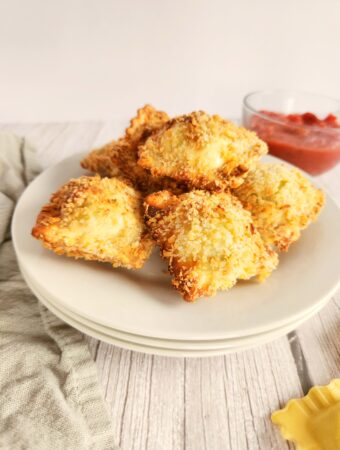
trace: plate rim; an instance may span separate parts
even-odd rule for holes
[[[168,348],[142,344],[117,338],[80,322],[54,307],[51,303],[35,291],[31,290],[41,303],[61,320],[81,332],[96,339],[121,348],[126,350],[133,351],[145,354],[170,357],[184,357],[188,358],[207,357],[218,356],[240,352],[254,349],[270,343],[282,337],[295,329],[294,325],[290,331],[277,334],[268,334],[262,339],[256,339],[244,345],[239,345],[206,349],[186,349]]]
[[[271,330],[303,317],[319,303],[325,304],[330,299],[340,286],[340,275],[337,280],[329,290],[316,302],[311,307],[303,309],[300,313],[291,315],[288,319],[280,319],[270,323],[266,326],[255,326],[249,329],[247,333],[235,334],[231,337],[236,338],[252,335]],[[37,176],[32,183],[35,183],[40,177],[45,176],[54,171],[61,164],[72,161],[78,163],[80,159],[85,153],[78,153],[69,157],[50,167]],[[21,202],[24,196],[26,189],[20,197],[18,201],[13,215],[12,226],[12,231],[13,243],[17,257],[21,264],[25,267],[25,263],[20,258],[15,237],[15,231],[18,210],[20,210]],[[153,338],[157,338],[173,340],[174,336],[170,338],[160,334],[156,335],[148,332],[138,333],[134,330],[124,327],[118,328],[114,328],[123,332],[143,336],[147,336]],[[94,319],[83,313],[81,315],[77,309],[62,300],[58,299],[58,303],[62,305],[67,305],[67,308],[76,314],[84,317],[91,321]],[[328,190],[321,186],[326,195],[327,203],[332,203],[339,213],[339,207],[336,200],[329,194]],[[182,340],[194,341],[203,340],[201,336],[185,336]],[[269,155],[270,160],[274,162],[283,163],[294,168],[291,164]],[[215,336],[210,340],[223,340],[229,338],[221,335]],[[312,178],[306,173],[307,178],[312,179],[313,184],[320,188],[320,183]],[[38,282],[28,267],[25,269],[31,278]],[[113,327],[103,321],[96,321],[109,329]],[[83,170],[84,175],[90,173]]]
[[[219,346],[211,348],[226,348],[221,344],[235,343],[229,347],[237,345],[237,342],[251,342],[259,337],[269,336],[273,334],[276,336],[283,336],[300,326],[320,311],[324,306],[324,304],[318,305],[310,312],[299,319],[283,326],[263,333],[259,333],[238,338],[231,338],[212,340],[182,340],[155,338],[146,336],[123,332],[88,319],[80,315],[73,312],[66,307],[64,307],[48,297],[48,293],[36,286],[32,286],[34,283],[29,278],[29,276],[21,266],[20,268],[21,272],[28,286],[34,293],[38,292],[41,297],[56,310],[82,324],[98,331],[112,336],[111,332],[116,338],[136,343],[144,345],[143,341],[137,342],[141,338],[150,342],[144,344],[148,346],[153,343],[157,347],[161,347],[154,342],[157,341],[163,344],[172,343],[176,345],[185,343],[187,345],[192,346],[192,348],[186,347],[180,347],[184,350],[199,350],[194,348],[196,343],[198,348],[199,344],[215,343]],[[177,348],[168,346],[160,348]]]
[[[165,338],[156,338],[130,333],[126,333],[120,330],[110,327],[101,324],[75,313],[65,306],[59,304],[59,302],[48,297],[48,294],[43,287],[36,286],[33,281],[29,279],[29,276],[21,266],[20,268],[21,272],[28,286],[33,289],[37,292],[50,304],[64,314],[85,325],[85,326],[94,327],[105,334],[114,333],[115,337],[124,339],[124,337],[132,342],[138,342],[139,338],[152,342],[158,341],[164,343],[174,343],[172,344],[184,343],[188,345],[196,345],[211,343],[221,344],[231,342],[235,342],[233,343],[244,341],[250,342],[257,337],[268,335],[271,333],[278,333],[282,331],[282,335],[289,333],[286,329],[292,330],[291,329],[293,325],[294,328],[299,326],[312,317],[323,308],[324,304],[318,305],[311,311],[299,319],[288,323],[282,327],[276,328],[270,331],[235,338],[200,340],[169,339]],[[165,348],[173,348],[168,346]],[[187,349],[187,347],[182,349]]]

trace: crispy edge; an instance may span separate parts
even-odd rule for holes
[[[278,239],[274,240],[274,246],[281,252],[287,252],[292,244],[298,240],[301,236],[301,231],[305,229],[309,224],[316,221],[325,203],[325,196],[323,192],[319,189],[317,189],[318,199],[314,205],[308,216],[304,215],[301,219],[299,228],[296,233],[291,233],[289,237],[284,235],[280,236],[280,232]]]
[[[175,257],[168,257],[172,250],[167,246],[168,242],[160,242],[159,236],[157,229],[153,229],[150,227],[149,229],[152,236],[160,248],[162,258],[167,261],[169,273],[173,276],[171,282],[173,286],[181,295],[186,302],[194,302],[199,297],[207,294],[207,289],[198,289],[196,285],[190,281],[188,274],[192,275],[191,269],[192,265],[188,264],[186,265],[179,261],[179,259]],[[164,191],[156,192],[147,196],[144,201],[145,214],[146,224],[147,224],[158,214],[165,216],[171,208],[175,207],[180,201],[171,191],[165,190]]]
[[[137,115],[130,120],[130,125],[125,131],[125,135],[117,140],[112,141],[97,149],[92,150],[81,162],[81,166],[86,169],[104,176],[114,176],[125,167],[127,169],[131,168],[126,166],[127,162],[134,162],[140,171],[144,170],[137,166],[138,153],[137,152],[138,145],[142,143],[156,130],[169,120],[168,115],[164,112],[156,110],[152,105],[148,104],[137,110]]]
[[[149,170],[141,167],[138,163],[138,146],[145,142],[145,140],[166,123],[170,118],[165,112],[156,110],[152,105],[147,104],[141,108],[139,108],[135,117],[131,119],[129,127],[126,129],[125,136],[116,141],[112,141],[99,149],[95,149],[91,152],[81,161],[81,165],[84,169],[89,170],[100,175],[109,177],[118,176],[126,178],[132,182],[136,188],[141,190],[145,195],[163,189],[169,189],[176,193],[186,192],[187,188],[186,184],[175,180],[169,177],[156,176],[152,176]]]
[[[267,231],[257,224],[257,228],[264,241],[268,246],[272,246],[280,252],[287,252],[292,244],[301,238],[301,231],[308,227],[309,224],[316,221],[325,203],[325,193],[320,189],[315,187],[302,173],[298,168],[291,169],[298,174],[298,176],[303,178],[305,183],[306,182],[311,185],[311,186],[317,195],[317,199],[309,214],[302,215],[299,219],[299,223],[295,225],[288,237],[286,231],[293,227],[286,225],[282,225],[272,232],[273,238],[271,239],[266,238]],[[241,201],[244,208],[252,214],[255,225],[257,221],[258,211],[257,213],[258,206],[249,201],[244,200],[240,195],[237,189],[232,193]],[[247,178],[242,186],[241,190],[249,189],[250,192],[252,192],[250,187],[248,187]],[[271,203],[269,208],[273,208],[273,203]],[[285,208],[290,205],[283,205],[282,208]],[[279,164],[285,167],[290,168],[283,164]],[[261,212],[262,216],[266,213]]]
[[[65,202],[74,203],[81,192],[91,190],[95,193],[98,188],[90,183],[77,183],[86,179],[101,181],[100,176],[88,177],[84,176],[77,179],[72,179],[52,195],[48,204],[44,205],[37,217],[36,222],[31,232],[32,236],[41,241],[44,247],[58,254],[72,257],[76,259],[84,259],[90,261],[109,262],[115,267],[125,267],[129,269],[133,268],[137,269],[142,267],[150,255],[154,244],[146,228],[141,236],[140,245],[137,250],[131,253],[131,264],[122,264],[114,258],[101,258],[85,251],[80,251],[75,247],[64,245],[60,246],[58,242],[52,241],[48,239],[48,231],[51,226],[57,226],[61,221],[61,209]],[[118,181],[125,184],[132,189],[131,183],[127,180],[119,179]],[[141,204],[141,218],[143,218],[142,203]]]
[[[157,130],[166,123],[170,119],[166,112],[160,111],[156,109],[150,104],[147,104],[137,110],[137,115],[130,120],[130,124],[125,133],[125,139],[130,142],[138,146],[146,140],[151,134]]]
[[[82,167],[88,170],[98,174],[103,177],[118,177],[129,181],[136,189],[141,191],[145,195],[164,189],[168,189],[178,194],[187,191],[188,187],[184,182],[178,181],[168,177],[153,177],[150,172],[137,164],[137,156],[130,151],[130,146],[125,140],[111,143],[100,149],[92,151],[86,158],[81,161]]]
[[[171,238],[164,241],[161,236],[156,227],[152,228],[151,223],[157,215],[157,220],[161,220],[163,216],[165,216],[175,207],[181,202],[181,195],[177,196],[169,191],[162,191],[151,194],[144,199],[144,204],[146,224],[149,226],[149,230],[153,238],[160,248],[162,257],[168,262],[168,268],[169,272],[173,277],[171,281],[173,286],[181,295],[186,302],[193,302],[198,298],[204,296],[211,296],[216,294],[216,289],[210,288],[210,285],[201,287],[197,287],[197,281],[194,273],[192,269],[196,264],[184,263],[172,255],[172,243]],[[242,208],[241,202],[229,192],[231,203],[236,206]],[[275,253],[267,246],[263,243],[264,249],[270,256]],[[263,281],[269,274],[261,276],[260,271],[257,277],[258,281]],[[252,230],[256,228],[251,224]]]
[[[232,169],[230,173],[226,174],[224,169],[217,169],[215,179],[212,180],[203,175],[193,177],[189,171],[182,169],[180,173],[176,172],[171,173],[171,177],[176,180],[183,182],[192,189],[204,189],[212,191],[226,190],[230,188],[234,189],[240,186],[243,182],[248,173],[261,156],[265,155],[268,151],[267,145],[253,132],[242,127],[235,126],[239,131],[251,138],[255,140],[252,149],[254,161],[248,161],[248,166],[243,162],[238,164]],[[176,117],[168,121],[150,136],[139,146],[138,153],[138,164],[151,172],[154,177],[162,177],[170,175],[163,170],[155,167],[152,158],[146,153],[146,146],[150,144],[156,147],[160,145],[160,139],[164,133],[180,124],[186,124],[187,128],[186,137],[191,144],[196,147],[205,144],[205,133],[203,132],[201,122],[199,118],[203,117],[210,120],[215,120],[221,124],[230,124],[231,122],[224,119],[217,115],[209,116],[203,111],[197,111],[189,114]]]
[[[169,191],[162,191],[151,194],[145,198],[144,203],[145,215],[146,223],[149,227],[150,232],[153,238],[160,248],[162,257],[167,260],[169,272],[173,277],[172,284],[181,295],[186,302],[193,302],[198,298],[204,296],[211,296],[216,294],[216,289],[206,286],[199,288],[196,283],[194,274],[192,269],[195,265],[189,263],[185,264],[177,258],[172,256],[171,239],[164,241],[158,232],[157,227],[152,228],[149,223],[154,219],[156,215],[160,215],[160,219],[168,214],[170,210],[177,206],[181,201],[180,196],[175,195]],[[277,265],[278,262],[277,255],[270,247],[263,242],[259,234],[257,232],[259,241],[263,244],[263,251],[268,257],[273,258],[273,268],[269,271],[265,270],[265,265],[261,268],[255,278],[260,282],[263,282]],[[232,204],[243,209],[240,201],[229,192],[230,198]],[[252,221],[250,225],[253,233],[256,231]]]
[[[92,150],[91,152],[82,159],[80,163],[81,167],[103,177],[112,177],[122,175],[120,168],[114,164],[115,157],[117,159],[120,146],[120,142],[115,140],[108,143],[102,147],[97,149]]]

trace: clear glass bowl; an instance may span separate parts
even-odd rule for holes
[[[261,91],[248,94],[243,101],[243,108],[242,121],[244,126],[257,132],[258,136],[268,144],[270,153],[295,165],[314,175],[320,174],[334,167],[340,160],[340,128],[335,127],[336,122],[340,124],[340,101],[321,95],[288,90],[274,90],[272,91]],[[320,119],[324,119],[331,114],[332,115],[328,120],[328,124],[324,122],[315,123],[312,115],[306,115],[301,123],[299,116],[287,118],[286,115],[312,113]]]

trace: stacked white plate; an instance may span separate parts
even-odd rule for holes
[[[222,292],[211,298],[198,300],[195,304],[185,303],[172,288],[165,264],[156,250],[142,270],[112,269],[111,265],[70,259],[59,256],[45,249],[30,234],[41,206],[49,200],[50,194],[71,178],[86,174],[79,166],[80,155],[76,155],[47,170],[33,181],[20,198],[13,218],[12,235],[19,263],[23,274],[32,291],[50,310],[63,320],[81,331],[98,339],[129,349],[148,353],[172,356],[207,356],[237,351],[268,342],[296,328],[322,308],[340,284],[340,210],[328,195],[326,205],[317,222],[304,231],[301,239],[285,254],[281,255],[279,267],[265,283],[245,282],[240,283],[228,292]],[[265,157],[269,160],[276,161],[274,157]]]

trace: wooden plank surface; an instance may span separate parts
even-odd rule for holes
[[[272,411],[282,406],[292,397],[301,396],[311,383],[326,383],[340,372],[340,343],[338,338],[340,329],[340,296],[338,293],[326,308],[288,337],[284,337],[256,349],[213,358],[169,358],[142,354],[125,350],[88,338],[89,348],[97,364],[99,379],[111,413],[115,439],[123,450],[148,449],[162,450],[179,449],[236,450],[293,449],[291,445],[281,439],[277,430],[272,425],[269,418]],[[74,153],[86,151],[118,136],[125,123],[109,123],[92,122],[88,123],[43,124],[1,124],[0,130],[12,131],[27,137],[38,149],[42,167],[46,167]],[[340,202],[340,169],[339,168],[318,178]]]

